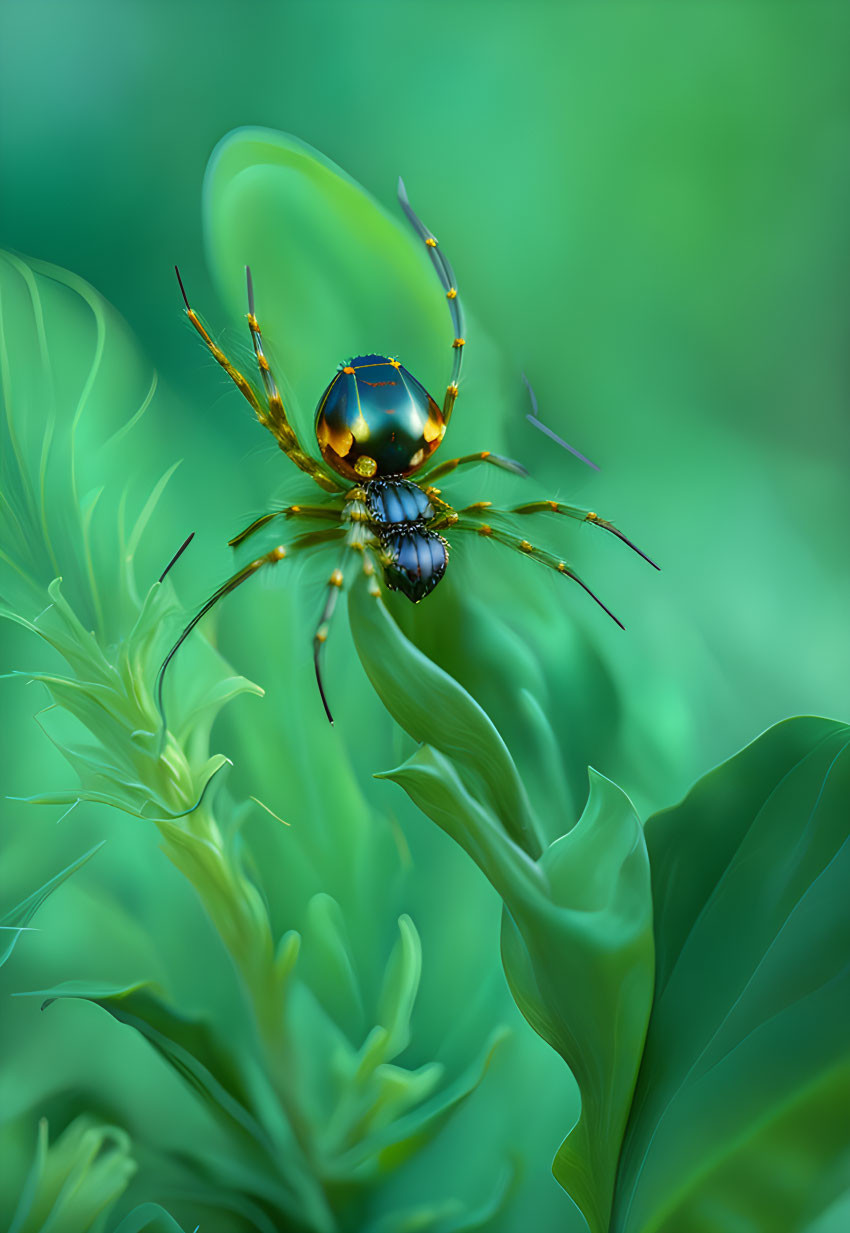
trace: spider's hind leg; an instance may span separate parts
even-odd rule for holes
[[[556,572],[571,578],[595,601],[622,630],[626,627],[568,564],[551,553],[535,546],[528,541],[494,526],[476,517],[476,507],[470,507],[466,514],[473,514],[473,519],[461,517],[451,529],[455,532],[474,532],[485,538],[490,538],[512,549],[530,557]]]
[[[267,565],[276,565],[281,561],[299,553],[338,539],[342,533],[342,528],[336,528],[304,533],[289,545],[280,545],[259,556],[235,573],[214,592],[185,627],[165,658],[158,672],[155,689],[155,699],[162,723],[162,736],[164,741],[167,724],[164,706],[164,684],[167,671],[177,652],[191,633],[203,618],[218,602]]]
[[[165,676],[169,666],[183,643],[202,619],[216,604],[265,566],[277,564],[288,555],[287,549],[281,544],[270,551],[257,558],[238,571],[215,591],[185,627],[164,660],[157,675],[155,696],[157,708],[162,721],[163,737],[167,726],[163,695]]]
[[[542,500],[511,507],[505,511],[495,507],[489,502],[478,502],[465,508],[460,513],[477,513],[486,510],[489,517],[527,515],[538,513],[553,513],[597,526],[607,531],[624,543],[655,569],[660,571],[660,567],[639,548],[612,523],[602,518],[595,512],[552,500]]]

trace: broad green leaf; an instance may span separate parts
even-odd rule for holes
[[[619,1233],[705,1233],[717,1229],[760,1228],[776,1233],[799,1233],[847,1183],[838,1166],[847,1152],[847,1110],[850,1105],[850,969],[846,960],[850,949],[850,729],[833,721],[799,717],[780,724],[698,782],[682,803],[651,818],[645,828],[652,866],[659,965],[656,997],[619,1174],[613,1228]]]
[[[0,967],[10,958],[22,930],[26,929],[34,915],[51,894],[68,878],[88,862],[91,858],[103,845],[103,840],[50,879],[0,918]]]
[[[390,714],[418,742],[426,742],[452,759],[468,788],[496,815],[507,834],[533,857],[539,855],[540,847],[526,793],[505,744],[488,717],[469,694],[406,639],[380,600],[376,601],[364,585],[354,585],[348,602],[354,641],[368,676]]]
[[[534,861],[517,839],[528,833],[512,811],[524,807],[524,793],[509,791],[519,778],[507,751],[490,722],[460,686],[415,650],[365,588],[355,589],[350,604],[356,646],[372,683],[388,708],[416,739],[428,741],[401,768],[383,775],[400,784],[416,804],[471,855],[503,899],[502,957],[512,993],[529,1023],[566,1061],[578,1081],[582,1102],[580,1118],[558,1152],[553,1172],[582,1212],[592,1233],[606,1233],[620,1149],[638,1070],[652,1000],[654,961],[649,865],[642,829],[629,800],[613,783],[591,771],[590,794],[581,820]],[[415,679],[415,691],[399,683]]]

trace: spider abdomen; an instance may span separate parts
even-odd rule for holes
[[[434,589],[445,573],[448,560],[448,545],[442,537],[421,524],[399,524],[382,530],[380,538],[384,554],[383,568],[386,584],[391,589],[400,591],[416,604]]]
[[[416,483],[398,474],[371,480],[358,489],[368,516],[371,534],[380,546],[380,557],[386,584],[389,589],[400,591],[414,603],[418,602],[432,591],[444,574],[448,558],[448,546],[445,540],[427,525],[437,513],[428,494]]]

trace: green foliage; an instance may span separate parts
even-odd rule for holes
[[[0,967],[8,961],[22,932],[27,931],[30,922],[35,914],[57,888],[68,878],[87,863],[103,844],[98,844],[38,888],[0,918],[0,930],[9,933],[9,937],[0,953]]]
[[[4,356],[3,374],[10,467],[4,580],[11,595],[1,613],[39,639],[66,667],[23,674],[44,686],[50,697],[51,739],[78,775],[78,789],[41,792],[27,799],[41,805],[103,804],[154,823],[165,854],[190,882],[233,960],[245,1000],[236,1036],[180,1007],[171,995],[142,986],[97,989],[78,981],[43,991],[44,1004],[71,997],[88,1000],[140,1035],[199,1099],[220,1128],[227,1150],[183,1153],[181,1203],[230,1212],[245,1227],[273,1233],[282,1219],[295,1227],[331,1233],[368,1204],[370,1192],[423,1148],[479,1084],[502,1032],[460,1074],[450,1075],[442,1063],[405,1064],[421,971],[421,943],[411,918],[400,916],[397,940],[387,956],[371,955],[375,986],[358,968],[347,919],[335,897],[320,891],[307,904],[303,934],[291,928],[277,935],[261,880],[250,866],[239,833],[246,809],[209,788],[227,758],[209,753],[209,731],[217,712],[237,694],[258,689],[231,673],[220,656],[207,649],[168,697],[169,728],[163,734],[152,691],[177,609],[170,583],[153,585],[141,602],[137,597],[132,561],[164,485],[157,484],[125,541],[119,520],[111,555],[120,564],[115,593],[103,604],[98,570],[68,574],[72,593],[94,628],[88,628],[50,569],[56,519],[47,485],[39,502],[33,487],[35,438],[20,448],[19,416],[31,430],[37,401],[20,374],[31,371],[55,390],[46,432],[52,440],[71,407],[76,428],[92,410],[111,340],[108,311],[93,291],[51,267],[29,266],[15,257],[1,266],[3,301],[25,289],[17,305],[18,347]],[[88,369],[76,354],[74,376],[84,374],[78,398],[68,397],[74,380],[51,363],[51,339],[71,334],[80,307],[93,314],[95,349]],[[466,1205],[450,1202],[430,1211],[382,1213],[386,1228],[418,1220],[420,1227],[464,1227]],[[102,1175],[115,1182],[91,1217],[110,1208],[131,1175],[99,1164],[85,1182],[100,1197]],[[90,853],[20,904],[15,917],[18,927]],[[52,459],[47,442],[40,451],[41,468],[70,466],[67,492],[76,492],[73,449]],[[56,284],[71,291],[45,325],[42,303]],[[24,1187],[20,1220],[54,1198],[49,1186],[41,1182],[36,1209]],[[53,1155],[76,1151],[80,1136],[68,1130]],[[495,1211],[507,1188],[501,1175],[487,1201]],[[87,1122],[81,1170],[88,1170],[91,1135]],[[122,382],[113,375],[109,392],[120,408]],[[31,515],[26,533],[17,544],[13,530]]]
[[[81,1116],[71,1123],[53,1143],[48,1143],[48,1124],[43,1118],[39,1123],[36,1149],[8,1233],[103,1233],[110,1209],[125,1189],[136,1168],[128,1136],[117,1127],[98,1124],[88,1117]]]
[[[350,602],[356,644],[370,679],[397,720],[421,745],[403,766],[382,776],[400,784],[421,809],[470,854],[503,898],[502,956],[511,991],[528,1022],[567,1062],[580,1085],[582,1114],[555,1157],[554,1173],[581,1210],[592,1233],[668,1233],[754,1226],[794,1233],[825,1208],[843,1188],[850,1061],[846,1029],[850,1004],[847,801],[850,797],[850,728],[824,719],[795,719],[779,725],[699,782],[681,805],[650,818],[645,835],[626,797],[609,781],[591,771],[589,800],[579,821],[538,857],[517,843],[516,813],[496,808],[509,802],[512,764],[497,733],[460,687],[405,640],[379,602],[360,587]],[[397,685],[413,664],[416,670],[416,697]],[[458,739],[462,717],[475,715],[471,739]],[[469,772],[489,766],[491,774],[482,781]]]
[[[796,718],[775,726],[736,756],[700,780],[680,805],[650,817],[645,830],[653,874],[657,964],[655,1002],[621,1165],[613,1229],[620,1233],[669,1233],[685,1227],[699,1233],[748,1221],[780,1233],[801,1230],[843,1189],[847,1146],[846,1112],[850,1098],[850,1053],[846,1025],[850,1016],[850,947],[848,804],[850,797],[850,727],[822,719]]]
[[[616,786],[592,772],[589,802],[579,822],[544,852],[517,841],[530,832],[519,810],[516,770],[495,729],[463,689],[410,645],[390,619],[384,607],[360,587],[352,595],[350,605],[355,641],[369,677],[393,714],[421,745],[402,767],[383,776],[400,784],[416,804],[471,855],[503,899],[502,953],[506,974],[517,1004],[534,1029],[563,1057],[577,1078],[582,1097],[581,1117],[558,1153],[554,1172],[581,1209],[592,1233],[607,1229],[619,1152],[641,1055],[652,996],[653,950],[649,865],[640,825],[628,800]],[[416,693],[397,687],[415,669]]]
[[[389,777],[476,862],[502,901],[501,960],[519,1010],[573,1072],[582,1095],[579,1120],[516,1044],[514,1105],[475,1090],[503,1033],[477,1030],[504,1012],[485,996],[497,948],[476,908],[479,882],[424,836],[410,807],[402,829],[370,808],[363,784],[385,734],[379,705],[339,654],[333,681],[354,719],[331,735],[314,721],[294,647],[301,645],[297,583],[271,600],[256,589],[230,648],[287,689],[278,707],[224,708],[241,693],[260,692],[197,637],[187,644],[170,687],[164,740],[151,691],[159,661],[184,617],[169,583],[136,587],[163,553],[163,503],[193,523],[260,499],[252,466],[236,467],[238,429],[220,432],[201,365],[174,364],[187,412],[195,489],[171,498],[177,415],[165,416],[143,500],[134,499],[136,441],[157,385],[115,313],[83,281],[54,267],[6,255],[0,268],[0,374],[4,400],[0,557],[5,616],[38,639],[43,658],[29,674],[51,697],[44,727],[81,782],[67,791],[34,777],[32,800],[50,806],[99,803],[151,824],[175,867],[202,906],[232,969],[217,967],[216,938],[195,944],[168,920],[157,940],[175,965],[168,986],[102,981],[80,969],[41,981],[56,1053],[77,1010],[132,1060],[136,1040],[173,1080],[153,1134],[116,1092],[108,1116],[73,1116],[49,1148],[45,1131],[9,1214],[16,1233],[176,1233],[180,1229],[460,1233],[471,1228],[576,1227],[533,1178],[523,1196],[518,1169],[533,1167],[530,1124],[554,1119],[565,1138],[553,1167],[593,1233],[669,1233],[767,1227],[786,1233],[840,1228],[850,1065],[847,1052],[846,731],[824,720],[788,720],[702,780],[681,805],[640,825],[627,796],[596,771],[581,813],[587,760],[659,801],[729,738],[729,702],[711,686],[725,635],[727,669],[757,685],[785,670],[811,686],[781,638],[782,657],[754,651],[737,616],[769,605],[695,603],[679,645],[691,652],[690,671],[679,670],[667,601],[631,596],[656,631],[613,651],[593,626],[572,628],[545,580],[511,589],[527,562],[475,566],[476,587],[464,587],[461,552],[434,600],[395,622],[359,588],[350,605],[359,653],[384,706],[418,746]],[[243,263],[253,264],[259,313],[303,431],[311,403],[342,355],[392,342],[435,389],[445,373],[447,321],[427,263],[388,213],[331,163],[294,138],[251,128],[220,144],[205,184],[207,240],[215,277],[234,318],[244,313]],[[606,350],[587,370],[623,381],[604,396],[629,408],[625,424],[606,406],[611,457],[636,460],[632,510],[657,491],[677,595],[687,593],[677,504],[709,541],[740,532],[764,496],[744,462],[724,474],[741,494],[728,515],[713,499],[693,510],[694,475],[654,471],[641,443],[647,419],[629,363],[607,364],[613,339],[602,329]],[[519,364],[476,334],[451,449],[501,447]],[[528,182],[514,175],[474,219],[488,248],[529,321],[526,250],[512,273],[498,214]],[[179,1146],[159,1141],[181,1104],[182,1091],[204,1129]],[[563,394],[561,293],[549,318],[550,388]],[[443,1174],[454,1159],[469,1173],[483,1159],[487,1185],[456,1200]],[[737,689],[735,723],[752,732],[760,708],[776,713],[773,685],[758,704]],[[232,795],[209,734],[215,729],[239,762]],[[395,908],[404,865],[413,865],[417,912]],[[80,860],[19,905],[12,940],[26,917]],[[524,1127],[514,1169],[492,1126]],[[540,228],[527,247],[547,268],[552,269],[552,229]],[[128,884],[157,904],[167,884],[129,870]],[[291,827],[283,832],[255,808],[271,789]],[[441,1038],[468,1016],[456,1066]],[[723,460],[741,445],[739,424],[713,442]],[[629,505],[629,479],[614,469],[609,494]],[[551,465],[538,440],[513,451]],[[664,370],[670,369],[666,303],[663,312]],[[73,882],[50,903],[59,920]],[[676,393],[670,423],[680,426],[682,400]],[[4,1128],[9,1143],[27,1115]]]

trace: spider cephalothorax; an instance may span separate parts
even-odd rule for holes
[[[324,393],[317,409],[316,434],[322,457],[332,469],[344,477],[356,481],[393,476],[407,476],[420,469],[442,441],[446,425],[442,411],[420,383],[395,359],[374,355],[354,357],[342,365]]]
[[[426,247],[444,290],[454,331],[452,372],[441,406],[397,359],[376,354],[355,357],[341,363],[318,403],[315,426],[321,460],[304,450],[290,422],[263,348],[261,330],[255,314],[251,270],[247,270],[248,320],[262,386],[250,382],[215,344],[190,305],[180,282],[189,320],[289,458],[326,494],[317,504],[290,505],[262,515],[229,542],[235,548],[277,518],[313,523],[313,528],[284,542],[245,565],[214,593],[185,628],[161,667],[157,691],[161,710],[164,672],[185,638],[216,602],[264,567],[330,543],[337,543],[341,557],[329,577],[327,596],[314,639],[316,677],[327,716],[331,717],[321,679],[320,654],[328,635],[331,618],[350,563],[359,558],[373,594],[380,595],[380,579],[416,604],[437,586],[447,569],[449,544],[440,532],[471,533],[500,542],[575,580],[617,623],[622,624],[564,561],[515,535],[505,524],[505,516],[555,513],[603,527],[640,553],[620,531],[594,513],[555,501],[540,500],[499,511],[488,502],[477,502],[455,511],[442,497],[434,481],[460,467],[482,461],[524,476],[527,472],[516,462],[484,451],[444,461],[419,475],[443,440],[456,401],[464,345],[463,318],[452,269],[433,236],[412,210],[400,179],[399,198],[403,210]]]

